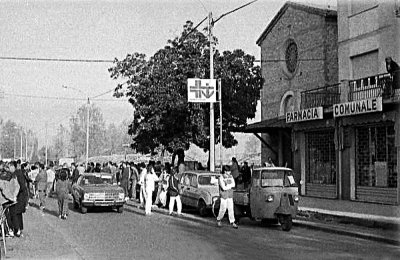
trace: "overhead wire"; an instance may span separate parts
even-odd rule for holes
[[[25,98],[47,99],[52,100],[59,100],[78,101],[85,101],[88,99],[84,98],[73,98],[65,97],[47,96],[38,96],[34,95],[18,94],[4,93],[4,95],[9,96]],[[95,101],[115,102],[119,102],[126,101],[125,99],[95,99]],[[100,95],[102,95],[107,94],[105,93],[104,93]],[[108,93],[112,91],[110,91],[106,92]]]
[[[92,63],[113,63],[114,61],[115,60],[97,59],[69,59],[51,58],[47,58],[27,57],[12,57],[0,56],[0,60],[7,60],[26,61],[39,61],[62,62],[73,62]]]

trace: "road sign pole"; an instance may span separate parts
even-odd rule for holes
[[[223,142],[222,135],[223,132],[222,121],[223,123],[222,118],[222,80],[220,79],[218,80],[219,94],[219,100],[220,118],[220,142],[219,146],[220,152],[220,168],[222,172],[223,160],[223,145],[222,140]]]
[[[209,158],[210,162],[209,163],[210,167],[210,171],[214,171],[215,169],[215,143],[214,122],[214,103],[210,101],[210,147],[209,154],[210,152]],[[213,46],[213,42],[212,29],[213,25],[212,16],[212,12],[210,12],[209,15],[209,33],[210,53],[210,80],[214,79],[214,74],[213,57],[214,51]]]

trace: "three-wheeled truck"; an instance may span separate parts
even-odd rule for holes
[[[280,167],[263,167],[254,169],[252,175],[250,184],[245,188],[240,188],[240,184],[233,193],[234,209],[236,218],[247,216],[255,220],[261,221],[264,223],[270,223],[281,224],[282,230],[289,231],[292,226],[292,219],[296,217],[299,199],[298,194],[298,188],[294,179],[292,170],[290,168]]]

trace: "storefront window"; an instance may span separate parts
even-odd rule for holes
[[[391,125],[386,125],[361,127],[357,128],[356,156],[357,160],[357,167],[356,182],[358,186],[394,187],[397,187],[397,162],[396,155],[397,157],[396,147],[394,146],[395,140],[394,124]]]
[[[307,133],[307,151],[306,164],[307,168],[306,170],[307,174],[306,179],[307,183],[322,184],[336,184],[336,161],[334,139],[334,131],[317,131]]]

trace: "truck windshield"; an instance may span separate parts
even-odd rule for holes
[[[293,187],[297,186],[294,179],[292,172],[293,171],[283,170],[263,170],[261,176],[261,186],[264,187]]]

